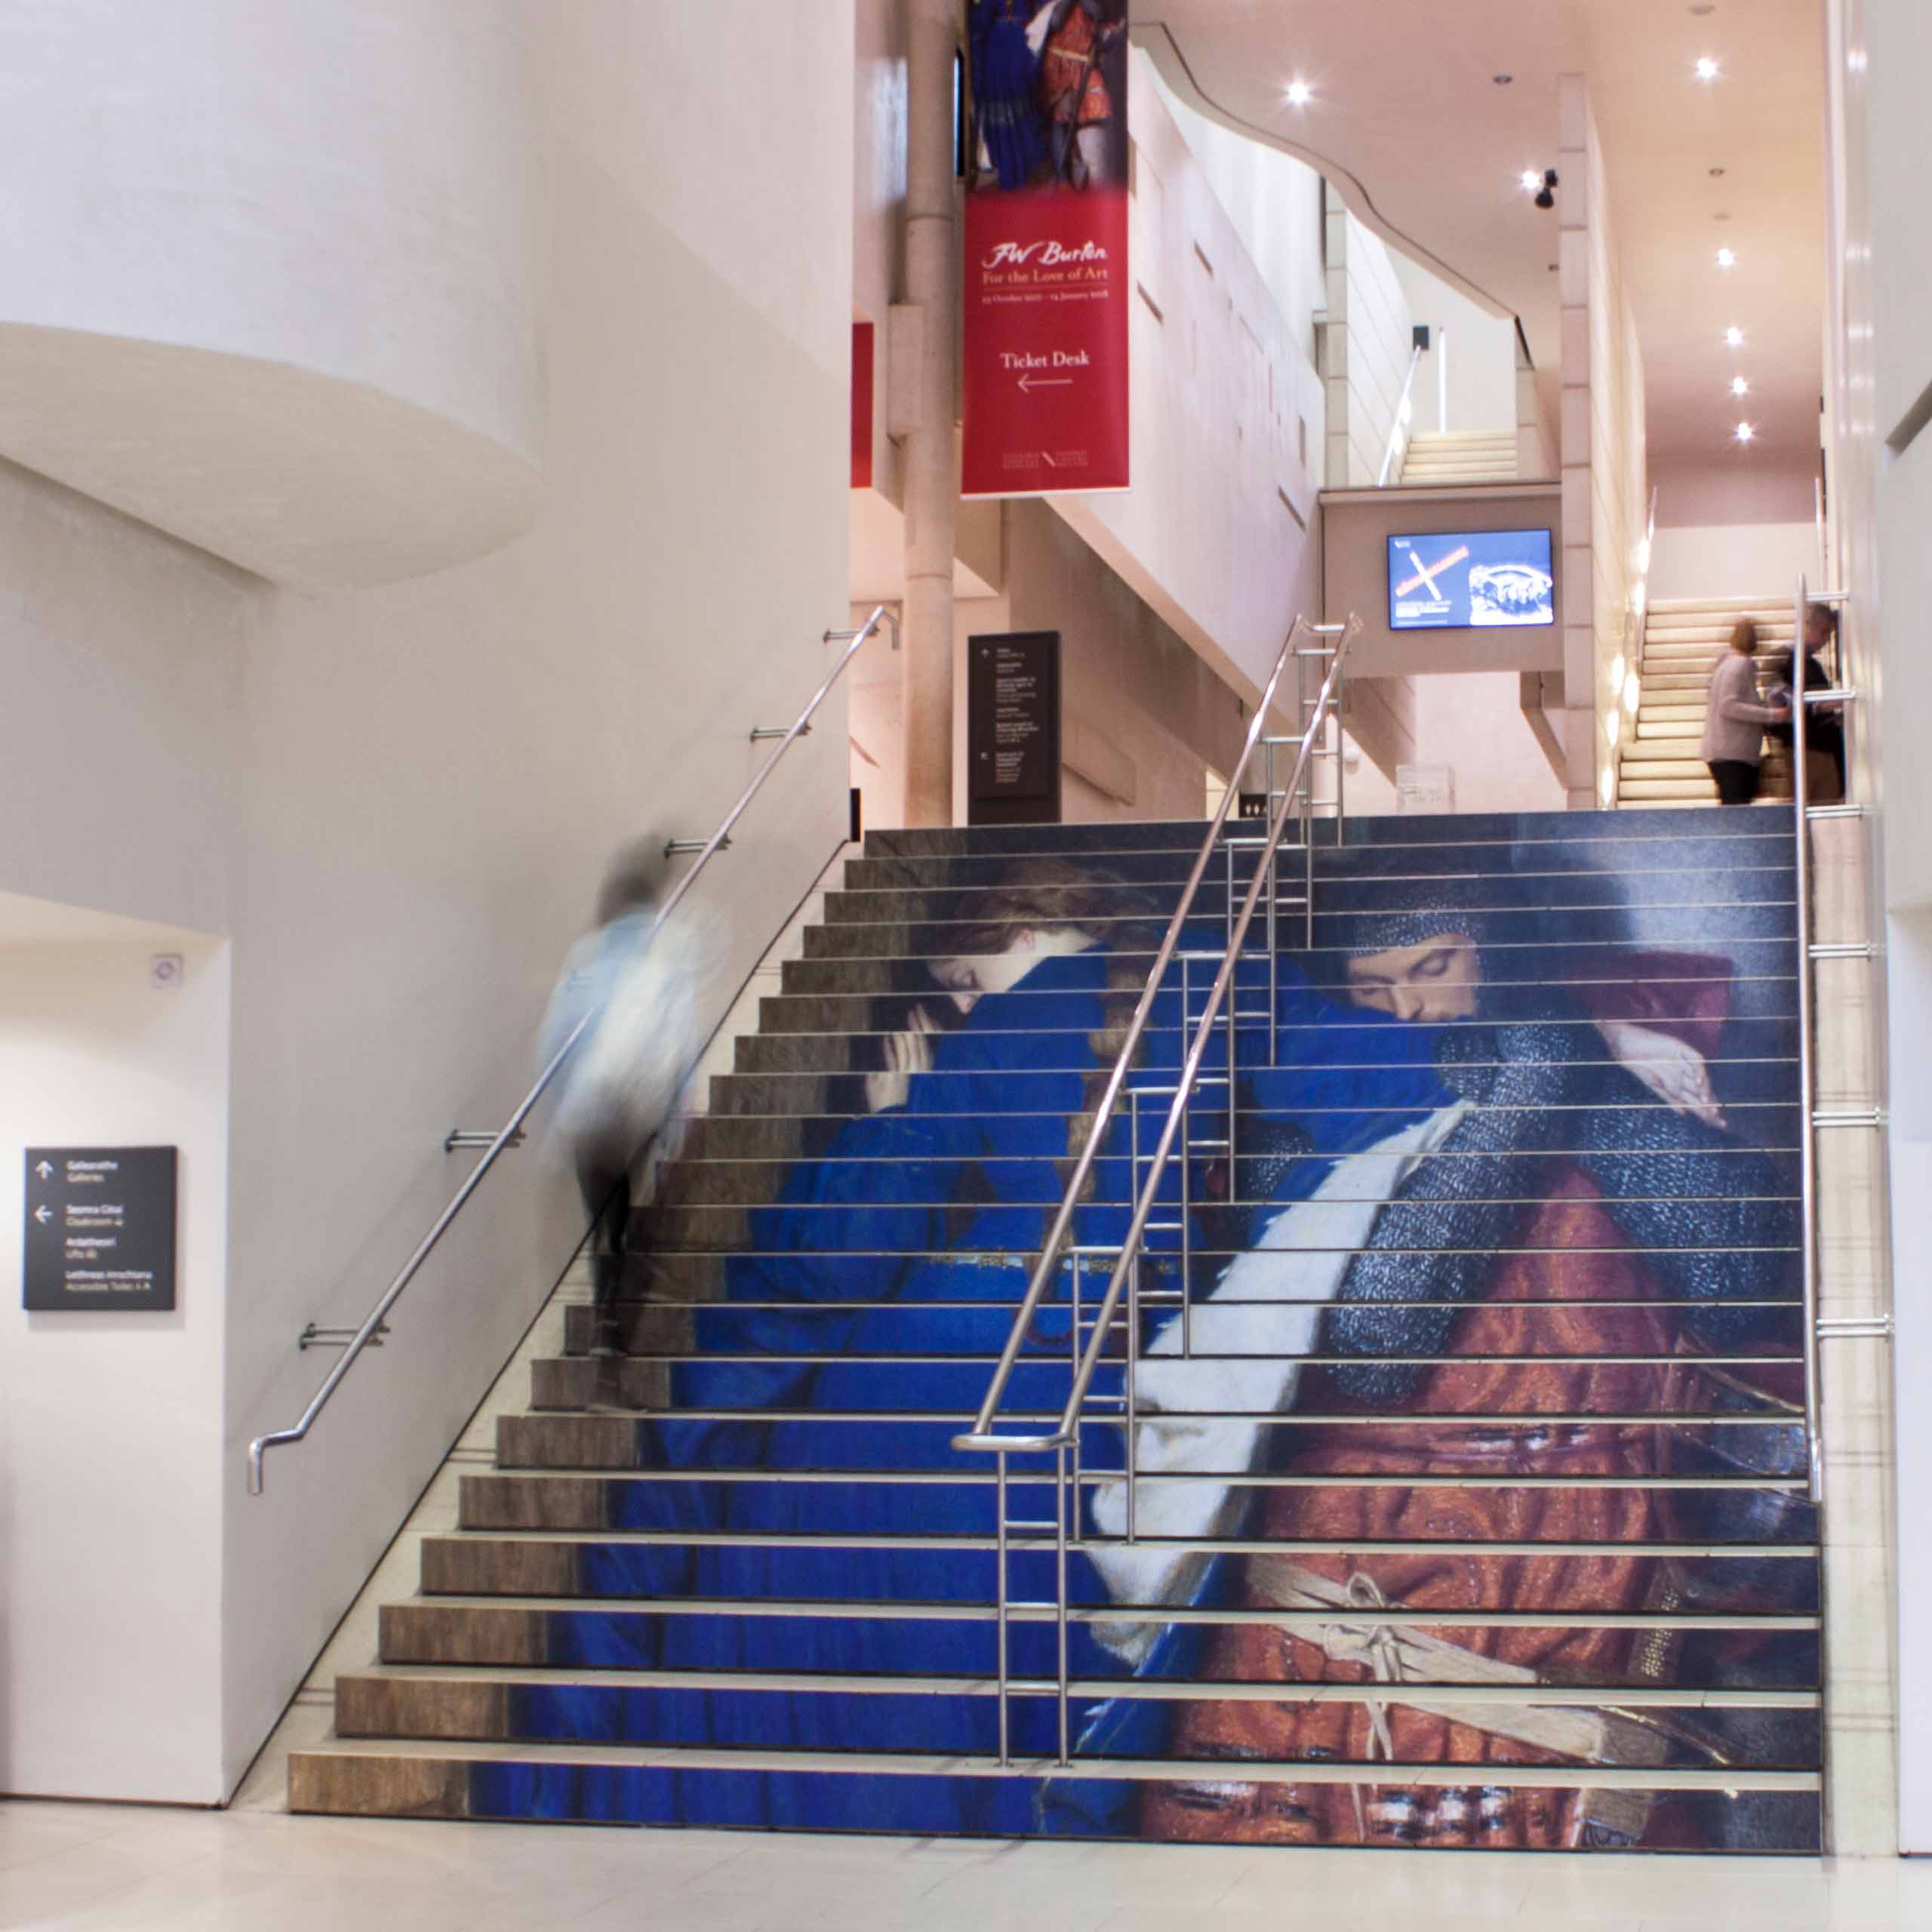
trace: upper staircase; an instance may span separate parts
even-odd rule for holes
[[[1657,600],[1647,609],[1644,640],[1635,672],[1640,680],[1639,703],[1633,728],[1620,748],[1617,795],[1619,803],[1647,809],[1679,804],[1715,804],[1717,791],[1700,753],[1709,680],[1740,619],[1749,617],[1757,623],[1759,640],[1758,663],[1761,688],[1789,678],[1789,654],[1794,630],[1793,603],[1788,597]],[[1766,766],[1767,792],[1789,791],[1789,760],[1775,752]]]
[[[1399,479],[1401,485],[1472,484],[1515,481],[1518,476],[1517,434],[1513,429],[1499,432],[1458,432],[1418,434],[1409,441]]]
[[[589,1413],[589,1309],[571,1307],[564,1354],[535,1364],[528,1411],[501,1422],[494,1469],[463,1476],[457,1527],[424,1541],[420,1592],[383,1609],[379,1657],[337,1680],[335,1737],[290,1760],[293,1808],[340,1814],[1401,1846],[1814,1851],[1820,1843],[1820,1672],[1816,1520],[1805,1499],[1796,1214],[1798,1106],[1792,828],[1764,814],[1716,812],[1371,819],[1315,848],[1313,949],[1296,914],[1240,969],[1232,1111],[1224,1035],[1176,1166],[1136,1331],[1122,1325],[1081,1434],[1068,1586],[1071,1762],[1059,1762],[1051,1464],[1016,1457],[1008,1527],[997,1522],[990,1460],[952,1446],[981,1398],[1105,1072],[1205,827],[1134,825],[872,833],[670,1166],[632,1281],[623,1413]],[[1066,1397],[1081,1310],[1063,1297],[1027,1338],[1003,1425],[1049,1422]],[[1115,1122],[1076,1233],[1091,1251],[1116,1244],[1155,1116],[1137,1104]],[[1183,961],[1166,984],[1133,1088],[1161,1107],[1205,977]],[[1185,950],[1210,954],[1247,857],[1237,846],[1198,904]],[[1140,1429],[1136,1540],[1123,1535],[1127,1417]]]

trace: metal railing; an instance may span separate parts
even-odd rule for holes
[[[354,1331],[305,1330],[311,1341],[348,1334],[342,1355],[294,1424],[254,1438],[248,1450],[248,1491],[252,1496],[263,1494],[265,1457],[269,1449],[303,1441],[358,1358],[386,1332],[385,1320],[506,1149],[522,1143],[525,1123],[567,1063],[592,1020],[589,1014],[579,1021],[540,1072],[502,1128],[489,1137],[485,1152],[363,1321]],[[789,728],[754,728],[750,735],[754,743],[775,737],[780,741],[709,839],[697,845],[697,857],[666,899],[658,915],[660,924],[673,912],[716,854],[730,845],[730,833],[795,741],[808,733],[813,715],[865,644],[884,628],[891,629],[897,648],[900,618],[891,606],[880,604],[857,629],[826,632],[821,641],[844,645],[833,667]],[[477,1131],[452,1138],[459,1144],[473,1145],[485,1137]],[[673,841],[667,850],[683,849],[691,841]]]
[[[1819,1131],[1854,1128],[1884,1130],[1887,1118],[1882,1108],[1822,1110],[1817,1107],[1813,967],[1820,958],[1871,958],[1875,952],[1870,941],[1819,943],[1811,931],[1814,893],[1809,826],[1815,818],[1863,815],[1857,804],[1811,806],[1807,760],[1810,712],[1814,706],[1842,706],[1858,701],[1857,688],[1805,689],[1807,613],[1811,604],[1825,605],[1842,614],[1847,599],[1842,592],[1810,592],[1801,573],[1795,600],[1792,691],[1792,755],[1795,833],[1795,914],[1798,931],[1798,993],[1801,1100],[1800,1191],[1804,1428],[1808,1496],[1814,1504],[1823,1501],[1819,1346],[1823,1340],[1890,1334],[1889,1318],[1824,1319],[1820,1317],[1817,1204],[1817,1136]]]
[[[1160,946],[1062,1201],[1050,1228],[972,1428],[952,1438],[955,1448],[995,1456],[997,1688],[1000,1762],[1011,1762],[1010,1553],[1011,1535],[1052,1536],[1054,1552],[1059,1762],[1069,1762],[1067,1552],[1079,1506],[1078,1432],[1081,1410],[1127,1296],[1122,1414],[1108,1419],[1124,1426],[1125,1541],[1134,1541],[1138,1418],[1133,1374],[1140,1341],[1140,1252],[1170,1158],[1189,1116],[1204,1058],[1229,992],[1263,888],[1276,899],[1275,860],[1291,812],[1301,816],[1304,847],[1312,842],[1313,788],[1309,771],[1340,686],[1348,649],[1361,626],[1352,615],[1343,625],[1312,626],[1298,618],[1274,668],[1243,749]],[[1131,1192],[1138,1189],[1128,1230],[1118,1247],[1072,1243],[1072,1226],[1168,969],[1180,952],[1182,934],[1287,666],[1305,647],[1327,658],[1327,669],[1303,725],[1294,765],[1277,805],[1271,792],[1269,829],[1198,1023],[1188,1010],[1187,967],[1194,954],[1183,955],[1183,1032],[1195,1029],[1174,1087],[1131,1090]],[[1010,1380],[1036,1315],[1065,1263],[1072,1264],[1071,1388],[1051,1433],[995,1433]],[[1008,1514],[1008,1458],[1014,1454],[1053,1455],[1053,1520],[1010,1521]],[[1089,1337],[1080,1278],[1091,1257],[1113,1257],[1107,1284],[1091,1315]],[[1150,1154],[1141,1152],[1139,1109],[1141,1099],[1171,1094],[1158,1137]],[[1234,1024],[1228,1021],[1227,1147],[1232,1189],[1237,1102]],[[1189,1286],[1183,1278],[1179,1292],[1185,1344]],[[1270,957],[1270,1022],[1273,1020],[1273,961]],[[1303,646],[1314,637],[1333,640],[1323,646]]]
[[[1412,388],[1423,352],[1419,345],[1413,349],[1395,414],[1392,426],[1377,478],[1377,488],[1386,485],[1398,449],[1403,443],[1403,432],[1413,418]]]

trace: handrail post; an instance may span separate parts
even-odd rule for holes
[[[355,1334],[295,1425],[257,1437],[248,1451],[248,1489],[252,1497],[263,1494],[267,1450],[302,1441],[349,1371],[506,1147],[516,1143],[528,1118],[569,1058],[589,1024],[588,1016],[577,1023]],[[731,832],[794,742],[808,731],[813,715],[860,651],[882,625],[891,627],[897,646],[900,618],[891,607],[881,602],[857,629],[824,632],[822,642],[843,641],[845,646],[830,671],[666,900],[657,915],[659,931],[717,852],[729,846]]]
[[[1310,626],[1297,617],[1261,695],[1241,752],[1183,891],[1094,1114],[1063,1201],[1045,1235],[1036,1266],[972,1429],[955,1440],[956,1447],[986,1447],[985,1437],[1014,1364],[1026,1329],[1052,1279],[1057,1262],[1067,1243],[1078,1202],[1093,1171],[1102,1142],[1118,1104],[1131,1063],[1148,1025],[1163,978],[1178,949],[1182,931],[1238,795],[1238,786],[1260,739],[1298,638],[1305,630],[1331,635],[1355,626]]]

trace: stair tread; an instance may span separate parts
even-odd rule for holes
[[[892,1695],[994,1694],[998,1682],[994,1675],[718,1669],[593,1669],[576,1666],[529,1668],[492,1665],[383,1664],[340,1675],[355,1680],[429,1684],[481,1682],[515,1685],[630,1690],[656,1687]],[[1593,1697],[1584,1686],[1443,1684],[1426,1686],[1430,1701],[1447,1704],[1572,1706],[1601,1703],[1622,1708],[1817,1709],[1823,1698],[1816,1689],[1606,1687]],[[1278,1702],[1284,1687],[1280,1683],[1176,1678],[1070,1678],[1068,1687],[1073,1697],[1177,1700],[1208,1697],[1229,1701]],[[1296,1684],[1295,1702],[1357,1703],[1375,1687],[1344,1682]]]
[[[667,1766],[731,1771],[803,1770],[851,1777],[884,1774],[1044,1778],[1066,1774],[1054,1758],[1019,1759],[1004,1767],[992,1757],[871,1751],[651,1745],[515,1743],[373,1739],[331,1740],[292,1752],[291,1760],[373,1758],[454,1761],[641,1767]],[[1817,1791],[1821,1774],[1809,1770],[1765,1771],[1727,1767],[1721,1770],[1517,1764],[1485,1760],[1481,1767],[1482,1782],[1500,1788],[1541,1788],[1580,1785],[1598,1789]],[[1208,1761],[1198,1758],[1081,1758],[1077,1761],[1082,1778],[1132,1780],[1198,1780]],[[1244,1758],[1240,1761],[1243,1782],[1348,1784],[1361,1782],[1361,1767],[1339,1761],[1274,1761]],[[1377,1762],[1377,1782],[1458,1787],[1472,1781],[1468,1764]]]

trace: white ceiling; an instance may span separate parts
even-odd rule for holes
[[[1171,83],[1205,110],[1321,167],[1359,214],[1395,245],[1495,309],[1519,315],[1540,370],[1557,365],[1556,216],[1535,209],[1519,177],[1555,164],[1558,75],[1586,72],[1609,167],[1613,213],[1644,352],[1652,460],[1707,463],[1815,454],[1822,377],[1823,69],[1818,0],[1139,0],[1136,33]],[[1740,451],[1732,435],[1742,416],[1759,434],[1752,451]],[[1284,89],[1298,78],[1315,90],[1306,107],[1290,106]],[[1719,61],[1721,78],[1706,85],[1693,72],[1703,55]],[[1743,352],[1724,347],[1723,331],[1734,323],[1747,332]],[[1753,385],[1742,405],[1728,390],[1738,373]],[[1740,258],[1729,272],[1715,266],[1724,245]]]

